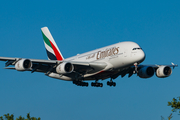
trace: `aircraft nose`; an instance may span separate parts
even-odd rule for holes
[[[139,51],[138,55],[139,61],[140,63],[144,61],[146,56],[143,50]]]

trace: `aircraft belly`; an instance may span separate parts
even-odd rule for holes
[[[100,72],[99,72],[93,75],[88,75],[83,79],[86,80],[99,80],[99,79],[103,80],[109,78],[113,75],[117,73],[119,71],[102,71]]]

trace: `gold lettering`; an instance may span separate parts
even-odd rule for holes
[[[120,53],[119,52],[119,49],[118,48],[120,47],[115,48],[116,50],[116,54]]]
[[[108,56],[111,56],[112,54],[112,49],[110,49]]]
[[[99,60],[97,59],[102,59],[110,56],[115,55],[119,53],[119,47],[112,47],[114,48],[107,49],[103,51],[98,51],[97,54],[96,59]],[[91,58],[93,58],[95,54],[90,57]]]
[[[97,54],[97,60],[100,59],[99,53],[102,51],[98,51]]]
[[[114,56],[115,54],[115,48],[112,48],[112,52]]]

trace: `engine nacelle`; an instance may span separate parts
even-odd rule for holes
[[[156,71],[156,76],[160,78],[162,78],[170,76],[172,73],[172,69],[168,66],[160,66]]]
[[[154,74],[154,68],[150,66],[146,66],[148,67],[142,67],[138,72],[138,76],[141,78],[149,78],[153,76]]]
[[[56,72],[60,74],[63,74],[70,73],[74,70],[74,66],[69,62],[64,62],[60,64],[56,67]]]
[[[18,61],[15,65],[15,69],[19,71],[25,71],[29,70],[32,66],[32,62],[28,59],[22,59]]]

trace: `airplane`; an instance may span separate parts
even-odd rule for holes
[[[116,86],[116,84],[113,80],[119,76],[124,77],[127,73],[130,78],[134,73],[141,78],[151,78],[155,73],[157,77],[162,78],[169,77],[172,73],[172,68],[179,66],[173,63],[170,65],[140,65],[145,59],[145,54],[141,47],[137,43],[128,41],[118,43],[98,49],[88,52],[82,54],[78,54],[75,56],[65,59],[59,49],[48,28],[44,26],[41,30],[48,58],[48,60],[36,59],[20,58],[4,57],[0,57],[0,61],[6,61],[5,65],[5,69],[11,69],[19,71],[31,71],[31,73],[35,72],[39,72],[43,73],[47,76],[58,79],[68,81],[72,81],[72,83],[78,86],[87,86],[89,85],[88,81],[93,81],[91,84],[92,87],[103,87],[103,84],[98,81],[100,80],[104,80],[110,77],[110,81],[106,81],[108,86]],[[14,66],[9,68],[9,65]]]

